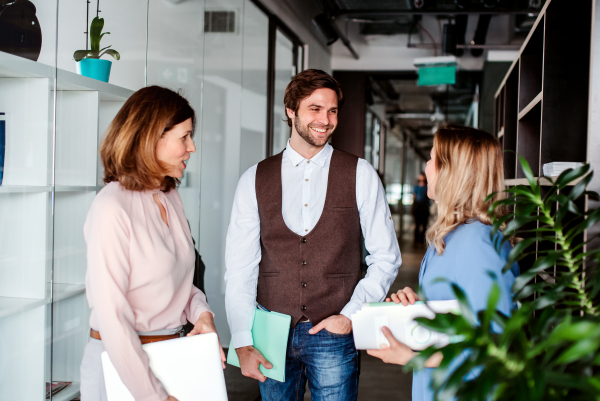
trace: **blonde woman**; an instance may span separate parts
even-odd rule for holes
[[[449,300],[455,298],[450,283],[457,283],[466,294],[471,306],[476,311],[484,310],[493,281],[488,272],[494,272],[498,278],[502,293],[497,307],[500,312],[509,315],[515,306],[511,296],[511,287],[520,270],[516,262],[509,271],[502,275],[502,269],[506,262],[511,248],[507,242],[498,255],[490,237],[491,221],[487,212],[490,205],[498,199],[503,189],[503,162],[500,144],[492,135],[472,128],[454,126],[438,130],[425,172],[429,184],[427,196],[438,203],[438,216],[436,221],[428,230],[426,236],[429,247],[422,262],[419,277],[419,283],[428,300]],[[383,330],[391,345],[383,349],[366,351],[371,355],[379,358],[388,363],[404,365],[416,354],[410,348],[396,340],[385,326]],[[442,354],[436,354],[427,361],[426,369],[414,373],[412,401],[433,400],[433,392],[430,386],[432,369],[440,365]],[[405,305],[412,304],[419,298],[411,288],[406,287],[391,296],[391,301]],[[487,196],[494,192],[499,193],[490,202],[484,202]],[[448,282],[438,282],[437,278],[445,278]],[[503,214],[504,210],[497,210],[496,214]]]

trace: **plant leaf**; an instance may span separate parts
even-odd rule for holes
[[[475,324],[475,318],[472,310],[465,293],[460,287],[453,283],[452,284],[452,288],[457,300],[458,300],[462,314],[466,320],[472,324]]]
[[[512,220],[508,223],[504,231],[505,235],[507,236],[511,235],[517,230],[521,227],[525,225],[534,221],[538,220],[540,218],[537,216],[517,216]]]
[[[542,281],[535,283],[527,285],[514,295],[513,299],[516,301],[520,301],[526,298],[531,296],[537,292],[543,292],[549,285],[548,283],[542,280]]]
[[[85,58],[91,52],[88,50],[78,50],[74,52],[73,57],[76,62],[78,62]]]
[[[104,24],[104,18],[95,17],[92,21],[90,28],[90,46],[92,51],[98,52],[100,49],[100,44],[101,34]]]
[[[584,194],[585,195],[590,199],[596,201],[600,201],[600,196],[597,192],[591,191],[585,191]]]
[[[492,320],[492,317],[496,312],[497,305],[500,298],[501,292],[497,282],[497,279],[494,274],[494,282],[490,291],[488,299],[487,306],[483,314],[483,318],[481,322],[482,328],[492,330],[491,324]]]
[[[569,198],[573,200],[575,200],[579,198],[585,191],[587,186],[593,177],[593,172],[589,173],[591,174],[588,174],[579,181],[571,190],[569,194]]]
[[[99,38],[99,43],[100,43],[103,36],[107,34],[110,34],[110,32],[105,32],[101,34]]]
[[[556,304],[557,301],[565,297],[564,293],[551,292],[553,293],[548,293],[542,296],[535,299],[532,304],[536,310],[540,310]]]
[[[575,169],[568,169],[562,172],[557,179],[555,183],[559,189],[562,189],[568,185],[573,181],[584,175],[588,172],[590,168],[590,164],[585,164]]]
[[[528,162],[527,161],[523,156],[519,156],[519,160],[521,165],[522,170],[529,183],[532,190],[534,194],[539,195],[539,185],[536,181]]]
[[[511,269],[515,262],[516,262],[526,249],[533,245],[537,240],[537,238],[533,237],[531,238],[527,238],[520,242],[516,244],[514,248],[510,252],[507,261],[502,270],[503,273],[505,273]]]
[[[117,60],[121,59],[120,58],[120,54],[117,51],[112,49],[108,49],[108,50],[101,54],[100,57],[105,54],[107,54],[111,56]]]

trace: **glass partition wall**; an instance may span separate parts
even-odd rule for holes
[[[253,5],[243,0],[206,0],[206,15],[228,12],[234,16],[235,23],[231,30],[211,30],[205,27],[204,54],[204,79],[202,121],[202,177],[200,199],[200,253],[207,267],[205,278],[207,285],[206,292],[210,305],[216,315],[215,322],[220,335],[228,333],[224,300],[225,286],[223,278],[225,271],[224,260],[226,235],[234,196],[241,169],[242,144],[252,143],[253,132],[243,131],[242,115],[246,109],[245,121],[251,120],[250,100],[259,108],[266,103],[266,98],[260,94],[266,90],[259,80],[254,82],[254,88],[243,79],[254,72],[259,77],[264,67],[252,58],[252,48],[267,40],[260,28],[269,21],[254,20]],[[255,163],[262,159],[263,155],[251,156],[244,163]],[[248,42],[243,34],[245,25],[249,26]],[[260,130],[260,122],[265,120],[264,114],[255,129]],[[221,341],[229,341],[228,335]]]
[[[275,78],[274,93],[273,116],[273,155],[281,152],[286,146],[291,134],[291,129],[288,125],[287,121],[287,117],[284,105],[284,96],[287,85],[295,74],[296,67],[294,60],[294,43],[279,29],[277,29],[275,43]]]
[[[273,87],[272,122],[272,133],[271,150],[270,155],[276,154],[282,151],[286,146],[291,134],[291,129],[287,122],[287,117],[284,105],[284,96],[287,85],[300,69],[303,64],[303,51],[298,39],[291,33],[282,27],[276,26],[274,34],[273,57],[274,82]]]
[[[304,63],[300,41],[274,16],[256,2],[248,0],[205,0],[190,2],[144,1],[140,2],[65,0],[32,0],[23,13],[42,34],[27,38],[32,47],[0,51],[0,337],[0,400],[74,400],[79,396],[79,368],[89,331],[89,310],[85,294],[86,250],[82,229],[91,203],[104,184],[99,152],[102,136],[121,107],[133,92],[147,85],[162,85],[181,92],[196,111],[198,120],[195,139],[198,151],[191,157],[179,190],[194,239],[207,267],[205,276],[206,290],[223,344],[230,342],[224,307],[224,246],[232,201],[239,176],[249,167],[283,148],[291,131],[284,120],[283,95],[286,85]],[[108,83],[77,74],[73,52],[88,47],[87,28],[96,15],[105,19],[102,47],[110,45],[122,55],[119,61],[104,56],[113,62]],[[22,1],[3,7],[16,7],[28,2]]]
[[[200,253],[207,267],[205,278],[207,284],[206,291],[211,307],[216,314],[215,322],[223,344],[229,344],[230,333],[226,318],[224,298],[225,294],[225,284],[223,279],[225,272],[225,241],[233,200],[239,177],[249,168],[268,156],[283,151],[291,132],[286,122],[283,101],[285,88],[303,62],[300,40],[271,13],[258,2],[246,0],[206,0],[205,15],[229,15],[230,25],[228,30],[218,31],[204,26],[204,79],[202,119],[202,167],[200,231]]]

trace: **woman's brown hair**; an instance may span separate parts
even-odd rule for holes
[[[284,106],[292,110],[297,113],[299,108],[300,102],[304,99],[308,98],[315,90],[323,88],[331,89],[336,93],[338,101],[338,109],[341,109],[344,101],[343,93],[339,84],[336,80],[324,71],[315,69],[307,69],[295,75],[287,86],[284,96]],[[287,120],[289,126],[292,127],[292,120],[288,115]]]
[[[435,247],[438,254],[442,254],[445,248],[444,238],[459,225],[472,218],[477,219],[485,224],[491,224],[491,218],[488,212],[490,205],[503,197],[504,185],[504,172],[502,152],[500,142],[490,134],[486,132],[472,128],[451,125],[446,128],[438,130],[434,138],[437,177],[435,185],[435,193],[438,206],[438,215],[435,222],[426,233],[427,241]],[[501,207],[494,211],[494,215],[501,216],[507,212]],[[486,202],[487,195],[496,194]]]
[[[192,122],[192,136],[196,123],[195,112],[184,97],[169,89],[157,86],[151,86],[137,90],[125,103],[111,123],[103,139],[100,150],[100,154],[104,169],[104,183],[117,181],[125,188],[129,190],[140,191],[159,188],[166,193],[180,184],[177,178],[166,176],[166,169],[157,158],[156,153],[157,143],[164,134],[175,126],[191,118]]]

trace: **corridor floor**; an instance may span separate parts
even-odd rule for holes
[[[412,388],[412,373],[404,373],[401,366],[384,364],[381,360],[371,357],[365,352],[361,350],[361,372],[359,382],[358,401],[388,400],[393,401],[410,401]],[[407,286],[416,288],[418,281],[418,275],[420,264],[425,252],[425,247],[414,248],[412,241],[402,241],[400,245],[403,261],[396,279],[390,289],[390,293]],[[260,401],[260,396],[257,381],[242,376],[239,368],[228,365],[225,374],[229,401]],[[303,401],[311,401],[310,392],[308,388]]]

